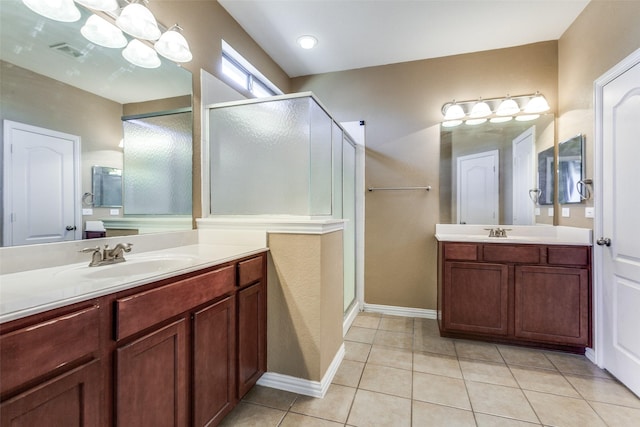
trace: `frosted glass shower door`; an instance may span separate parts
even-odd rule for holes
[[[123,205],[124,214],[143,215],[191,215],[192,208],[192,112],[184,112],[173,114],[123,120],[124,142]]]
[[[355,271],[356,259],[356,249],[355,245],[356,239],[356,202],[355,204],[356,151],[355,146],[345,137],[342,145],[343,151],[343,178],[342,182],[343,192],[343,199],[342,203],[343,211],[343,218],[346,219],[345,226],[343,233],[344,247],[344,313],[348,310],[355,301],[356,295],[356,275]]]

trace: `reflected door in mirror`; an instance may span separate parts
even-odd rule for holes
[[[458,178],[458,224],[498,224],[499,196],[499,153],[497,149],[492,151],[459,157],[457,162]]]
[[[76,224],[79,220],[79,194],[78,175],[80,137],[11,121],[4,120],[4,177],[3,192],[5,196],[5,205],[3,211],[3,246],[9,246],[58,242],[77,239],[80,232]]]

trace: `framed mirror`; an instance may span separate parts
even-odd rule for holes
[[[578,183],[585,178],[585,140],[584,135],[580,134],[579,135],[559,143],[558,150],[558,200],[559,204],[568,204],[581,203],[582,199],[578,190]]]
[[[546,113],[531,121],[519,121],[513,120],[501,123],[486,122],[479,125],[461,125],[453,128],[441,127],[440,162],[440,222],[447,224],[463,223],[468,224],[525,224],[552,223],[554,219],[541,212],[530,192],[538,186],[537,173],[539,165],[540,153],[550,149],[553,154],[554,138],[554,116]]]
[[[122,169],[98,166],[92,166],[92,173],[93,207],[122,207]]]
[[[0,96],[2,100],[0,119],[73,136],[79,141],[79,149],[73,152],[76,174],[71,181],[76,187],[71,190],[65,190],[65,194],[81,194],[93,191],[93,164],[121,170],[126,180],[126,150],[122,148],[124,133],[123,117],[156,116],[159,112],[192,111],[192,76],[190,72],[163,57],[158,68],[149,69],[135,66],[124,59],[120,48],[111,49],[93,44],[83,37],[80,30],[92,13],[77,3],[82,15],[77,22],[59,22],[40,16],[25,6],[21,0],[2,0],[0,11]],[[126,220],[126,204],[116,217],[109,210],[96,207],[91,214],[82,215],[82,197],[72,197],[71,217],[51,239],[39,238],[29,242],[11,239],[4,245],[16,245],[32,243],[48,243],[82,238],[82,231],[86,220]],[[191,187],[181,189],[188,199],[189,210],[181,209],[178,228],[163,227],[162,231],[190,228],[192,223],[191,206]],[[172,195],[160,187],[159,180],[150,178],[138,192],[159,194],[166,198],[165,206],[172,204]],[[1,211],[3,218],[12,214],[11,199],[6,195],[12,192],[11,180],[4,179],[2,185],[5,196]],[[192,117],[187,126],[178,131],[188,142],[188,151],[192,148]],[[189,177],[184,180],[191,183],[191,154],[184,154],[188,161],[179,165],[180,171]],[[148,170],[162,175],[166,164],[158,164],[151,160],[144,163]],[[3,219],[3,237],[11,233]],[[163,150],[151,147],[147,151],[156,155]],[[155,141],[164,141],[165,135],[155,135]],[[134,233],[148,232],[139,227]],[[24,212],[23,217],[31,216],[31,212]],[[74,231],[64,231],[69,226]]]

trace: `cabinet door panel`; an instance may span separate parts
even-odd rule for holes
[[[507,265],[455,262],[445,262],[443,294],[444,295],[443,320],[445,329],[451,331],[472,332],[493,334],[502,336],[508,334],[508,269]]]
[[[238,398],[244,396],[266,370],[266,293],[263,281],[238,292]]]
[[[180,319],[129,344],[117,349],[116,354],[116,413],[118,426],[152,426],[157,427],[168,426],[183,426],[187,424],[186,398],[187,394],[186,355],[186,328],[184,319]]]
[[[566,344],[580,345],[584,346],[589,345],[589,275],[587,269],[552,267],[522,266],[515,269],[515,335],[521,338]]]
[[[0,407],[0,426],[44,426],[85,427],[98,426],[100,417],[100,394],[101,388],[99,365],[99,361],[94,361],[72,370],[23,393],[3,403]]]
[[[35,379],[97,350],[99,346],[99,331],[97,327],[99,309],[96,305],[61,316],[5,334],[0,337],[0,369],[2,380],[0,388],[4,392],[12,389],[28,381]]]
[[[235,297],[229,297],[195,313],[193,319],[194,354],[193,369],[193,388],[194,422],[195,426],[215,425],[230,411],[235,403],[235,345],[236,323]]]

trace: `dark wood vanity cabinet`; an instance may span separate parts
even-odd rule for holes
[[[266,370],[266,253],[245,259],[103,297],[92,303],[63,308],[0,325],[1,379],[0,425],[129,426],[216,426]]]
[[[100,426],[102,386],[100,349],[100,333],[98,327],[100,306],[96,300],[0,325],[0,426],[23,425],[27,426],[38,425],[90,426]],[[86,326],[95,324],[95,329]]]
[[[584,348],[591,345],[591,248],[587,246],[539,245],[526,244],[439,242],[438,317],[442,336],[472,338],[553,348],[584,353]]]

